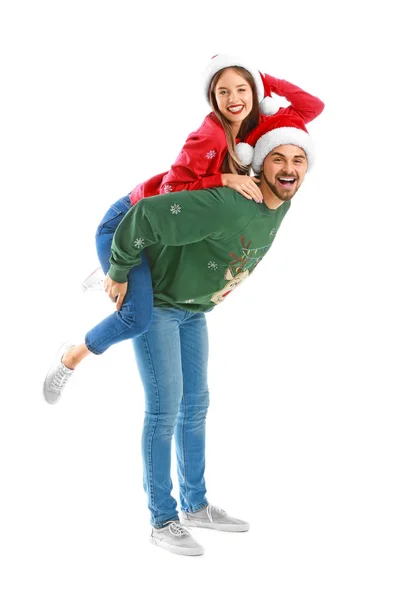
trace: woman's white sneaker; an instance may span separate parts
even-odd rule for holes
[[[97,267],[90,275],[88,275],[82,284],[83,291],[95,291],[104,290],[104,280],[105,276],[103,271],[101,267]]]
[[[43,387],[43,392],[45,400],[50,404],[54,404],[58,401],[65,386],[71,375],[73,374],[74,370],[66,367],[61,361],[64,354],[74,345],[67,342],[61,346],[46,376]]]
[[[192,513],[182,512],[180,520],[185,527],[199,527],[213,529],[222,531],[241,532],[248,531],[250,526],[248,522],[231,517],[224,510],[212,505],[208,505],[200,510]]]
[[[185,527],[181,526],[179,522],[175,521],[171,521],[164,528],[152,528],[150,539],[151,543],[164,549],[176,554],[193,556],[202,555],[204,551],[203,547],[196,541]]]

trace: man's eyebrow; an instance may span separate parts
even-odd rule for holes
[[[279,156],[283,158],[285,158],[287,157],[283,154],[276,151],[275,152],[271,152],[271,156]],[[306,158],[305,155],[295,155],[294,158],[300,158],[304,159]]]

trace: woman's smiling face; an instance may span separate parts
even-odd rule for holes
[[[215,87],[215,94],[217,105],[220,111],[225,118],[239,129],[242,122],[251,112],[253,105],[253,94],[249,83],[233,68],[228,68],[224,70]]]

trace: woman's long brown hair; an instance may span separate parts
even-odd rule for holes
[[[217,72],[212,79],[209,88],[209,100],[214,113],[221,123],[225,133],[227,141],[227,153],[222,165],[222,172],[226,173],[249,174],[250,167],[244,165],[239,162],[235,153],[235,145],[236,145],[231,123],[223,116],[218,107],[216,99],[215,90],[217,84],[222,74],[227,69],[225,68]],[[232,67],[238,74],[244,78],[251,88],[253,97],[253,104],[252,109],[248,116],[244,119],[239,130],[238,136],[242,141],[251,130],[258,125],[260,118],[260,113],[257,92],[254,80],[251,74],[243,67]]]

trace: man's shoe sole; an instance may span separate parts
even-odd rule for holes
[[[182,555],[195,556],[204,555],[204,549],[196,548],[187,548],[179,547],[171,545],[164,543],[156,538],[150,537],[149,539],[150,543],[166,550],[172,553]]]

